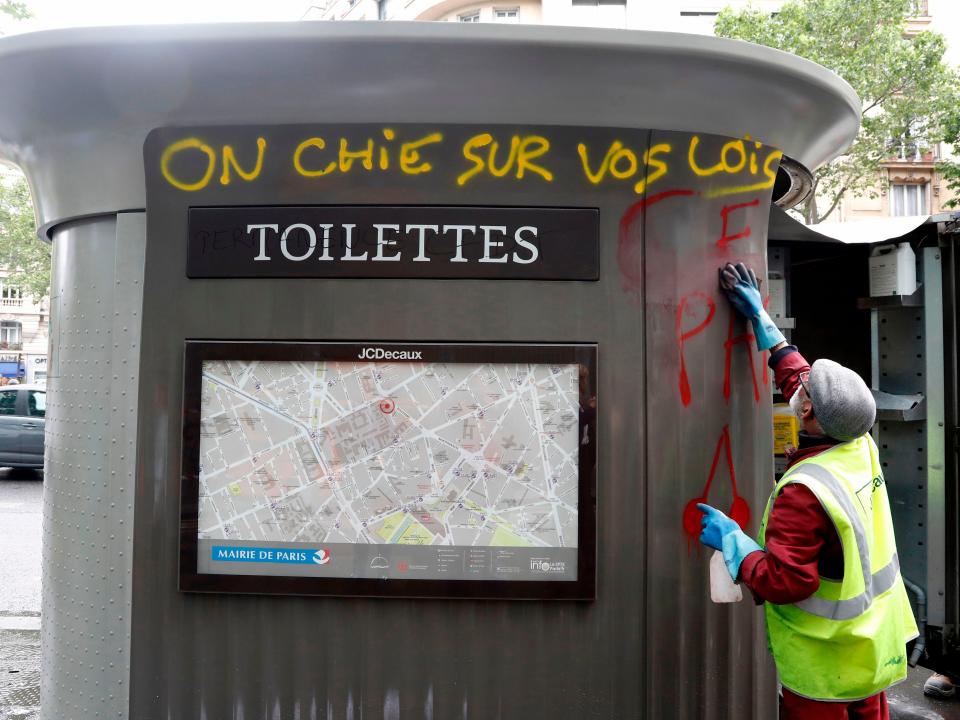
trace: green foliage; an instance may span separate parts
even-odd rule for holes
[[[845,155],[815,171],[815,189],[803,210],[807,222],[819,222],[828,216],[846,194],[875,197],[879,190],[878,173],[882,163],[895,155],[901,144],[924,153],[944,138],[944,132],[957,104],[957,73],[943,62],[945,39],[937,33],[926,31],[907,37],[904,30],[913,9],[912,0],[790,0],[774,15],[749,7],[739,12],[726,7],[718,16],[715,31],[718,36],[746,40],[789,52],[813,61],[837,73],[853,87],[864,105],[860,133]],[[826,211],[818,210],[817,200],[825,202]]]
[[[947,189],[951,191],[955,197],[943,203],[946,208],[954,209],[960,207],[960,164],[955,160],[943,160],[936,168],[946,182]],[[957,112],[946,124],[946,140],[952,147],[953,156],[960,155],[960,107]]]
[[[0,13],[3,13],[17,20],[28,19],[31,15],[25,3],[14,0],[0,0]]]
[[[0,267],[8,272],[7,282],[21,286],[23,294],[32,296],[37,301],[49,295],[51,258],[50,246],[37,238],[35,217],[30,190],[24,177],[19,172],[5,171],[0,165]],[[0,15],[6,15],[17,21],[32,17],[25,3],[14,0],[0,0]]]
[[[34,211],[29,188],[24,177],[18,173],[0,174],[0,267],[8,271],[8,282],[19,285],[25,295],[29,295],[38,300],[49,295],[51,262],[50,246],[38,239]]]

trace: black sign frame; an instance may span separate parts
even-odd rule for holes
[[[406,598],[593,600],[596,594],[597,504],[597,344],[421,343],[379,341],[299,342],[186,340],[184,356],[184,392],[180,510],[179,589],[184,592]],[[202,362],[219,360],[308,361],[355,361],[360,350],[373,347],[389,352],[421,352],[423,362],[580,364],[580,395],[589,399],[590,408],[580,408],[578,437],[584,439],[579,450],[577,577],[576,581],[422,580],[210,574],[198,572],[199,478],[202,378]]]
[[[422,205],[268,205],[260,206],[200,206],[188,208],[186,275],[193,279],[224,278],[374,278],[441,279],[568,280],[597,281],[599,277],[599,212],[598,208]]]

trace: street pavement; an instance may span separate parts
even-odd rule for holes
[[[40,618],[42,473],[5,468],[0,470],[0,720],[34,720],[39,717]]]
[[[35,720],[39,717],[40,647],[40,588],[42,484],[42,473],[0,468],[0,594],[0,720]],[[960,700],[936,701],[922,696],[922,686],[930,671],[915,667],[906,681],[889,692],[891,720],[960,720]]]
[[[923,696],[922,687],[925,680],[931,675],[930,671],[924,668],[912,668],[906,681],[888,691],[891,720],[960,720],[960,697],[947,700],[936,700]]]
[[[39,690],[40,680],[40,643],[39,630],[21,630],[3,629],[3,619],[0,618],[0,674],[0,720],[36,720],[39,716],[40,694]]]

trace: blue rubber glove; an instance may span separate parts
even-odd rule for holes
[[[717,509],[705,504],[696,505],[704,514],[701,520],[702,531],[700,535],[700,541],[705,545],[722,552],[727,569],[733,581],[737,581],[742,561],[751,553],[763,550],[758,544],[741,530],[736,522]]]
[[[760,283],[754,271],[741,263],[734,265],[729,263],[720,270],[720,286],[735,309],[743,316],[751,321],[759,350],[766,350],[786,341],[784,336],[764,309],[760,288]]]

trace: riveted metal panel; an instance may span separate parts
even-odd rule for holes
[[[926,452],[927,468],[926,525],[927,607],[929,622],[942,626],[946,623],[946,565],[944,549],[946,545],[946,450],[944,377],[945,363],[942,252],[940,247],[923,248],[922,258],[924,286],[924,352],[926,359],[924,371],[926,410],[926,435],[928,440]]]
[[[135,575],[131,710],[134,717],[242,716],[267,717],[474,717],[483,718],[770,717],[777,698],[759,611],[750,603],[720,607],[709,602],[706,555],[684,529],[685,507],[703,494],[723,508],[749,509],[743,523],[754,532],[773,477],[769,395],[765,366],[743,322],[736,320],[717,287],[717,267],[734,256],[765,267],[765,213],[771,186],[740,189],[734,172],[701,176],[688,168],[687,149],[694,143],[703,162],[720,156],[729,138],[625,129],[552,127],[541,130],[555,148],[550,167],[562,182],[520,182],[481,178],[463,190],[443,172],[461,158],[457,142],[432,154],[435,174],[417,179],[356,175],[323,183],[324,204],[361,205],[379,197],[429,198],[430,204],[537,207],[597,207],[600,215],[600,280],[588,281],[337,279],[187,279],[185,217],[189,205],[303,204],[317,186],[273,168],[264,186],[212,184],[188,195],[165,186],[151,159],[184,134],[241,147],[244,128],[176,128],[153,135],[147,147],[149,210],[142,369]],[[598,344],[597,598],[594,602],[428,601],[199,595],[177,593],[177,570],[183,343],[188,339],[391,340],[395,342],[586,342]],[[591,184],[577,172],[576,138],[601,151],[617,139],[642,157],[651,144],[670,160],[670,172],[645,195],[633,183]],[[259,128],[269,147],[287,146],[301,128]],[[682,351],[692,400],[681,391],[678,316],[682,332],[692,334]],[[711,317],[702,333],[691,330],[703,319],[694,299],[713,305]],[[468,137],[475,131],[441,125],[444,136]],[[493,134],[533,132],[524,127],[487,127]],[[758,145],[759,165],[776,153]]]
[[[51,358],[46,410],[43,555],[41,718],[57,720],[128,717],[129,661],[137,386],[138,382],[144,239],[144,214],[136,213],[78,221],[57,229],[53,247]]]
[[[944,325],[944,371],[945,393],[944,401],[945,441],[944,514],[946,520],[943,556],[945,583],[944,624],[955,624],[960,616],[960,574],[958,567],[960,556],[958,519],[960,515],[958,509],[958,469],[960,465],[960,381],[960,317],[957,312],[960,307],[960,244],[955,234],[944,233],[941,244]]]
[[[927,529],[928,498],[927,453],[927,424],[922,420],[908,422],[882,419],[878,423],[877,439],[893,515],[898,549],[905,577],[922,587],[927,587],[928,534]],[[926,391],[925,356],[929,345],[925,338],[924,307],[891,307],[872,311],[877,347],[878,390],[897,395],[911,395]]]
[[[697,189],[697,196],[669,196],[645,208],[642,218],[644,237],[646,348],[646,384],[645,479],[647,486],[646,543],[646,690],[644,718],[696,718],[775,717],[774,666],[766,652],[764,626],[753,603],[719,605],[711,603],[703,587],[709,555],[698,542],[699,516],[694,503],[708,502],[737,520],[755,536],[774,478],[769,353],[758,351],[750,328],[717,291],[717,270],[727,261],[742,261],[755,268],[759,277],[766,277],[766,227],[763,219],[767,204],[757,190],[730,192],[730,177],[705,171],[699,164],[671,168],[670,187]],[[719,157],[728,139],[703,136],[695,149],[699,158]],[[690,139],[682,133],[654,132],[650,144],[688,148]],[[750,672],[729,672],[725,662],[741,662]]]

